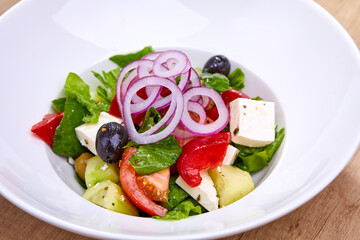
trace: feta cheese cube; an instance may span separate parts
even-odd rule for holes
[[[86,123],[79,126],[75,128],[75,130],[77,137],[82,145],[88,148],[93,154],[97,155],[95,143],[96,141],[96,136],[99,129],[103,124],[111,122],[117,122],[121,124],[122,124],[123,120],[113,116],[106,112],[101,112],[99,116],[99,119],[97,123]]]
[[[206,170],[201,170],[199,175],[203,178],[199,186],[193,188],[188,185],[181,177],[181,176],[178,177],[175,182],[183,189],[193,198],[197,201],[205,208],[209,211],[215,210],[218,209],[219,202],[219,198],[217,196],[217,192],[214,186],[214,183],[208,173],[208,172],[207,168]]]
[[[274,141],[275,137],[275,106],[274,102],[260,101],[242,98],[238,98],[230,103],[230,124],[231,140],[235,143],[251,147],[259,147],[267,145]]]
[[[235,147],[231,145],[228,145],[227,149],[226,154],[225,156],[222,164],[225,165],[233,165],[238,153],[239,153],[239,150]]]

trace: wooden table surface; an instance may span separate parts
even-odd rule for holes
[[[225,238],[222,240],[270,239],[360,239],[360,146],[350,162],[334,181],[319,194],[307,203],[289,214],[273,222],[253,230],[233,236]],[[41,221],[24,212],[0,196],[0,239],[56,239],[83,240],[90,239],[58,228]],[[317,0],[317,2],[331,13],[346,29],[350,34],[360,49],[360,0]],[[0,0],[0,15],[17,2],[19,0]]]

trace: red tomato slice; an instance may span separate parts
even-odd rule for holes
[[[55,132],[57,127],[60,123],[62,119],[63,115],[63,111],[62,113],[47,114],[44,116],[42,121],[34,125],[30,130],[34,133],[44,141],[52,146],[53,144],[53,140]]]
[[[244,93],[240,91],[232,89],[230,89],[221,93],[221,96],[226,106],[230,105],[229,104],[229,103],[238,98],[249,98],[247,99],[251,98]]]
[[[120,179],[121,185],[124,191],[131,201],[133,203],[139,208],[152,216],[163,216],[167,213],[167,209],[155,203],[150,199],[142,188],[138,185],[137,180],[138,175],[135,170],[130,163],[129,159],[133,156],[137,149],[130,147],[124,150],[124,151],[120,168]]]
[[[116,93],[111,103],[109,113],[110,114],[116,117],[121,118],[122,118],[121,114],[117,100],[117,98]]]
[[[156,201],[162,202],[166,203],[168,200],[169,186],[170,172],[170,168],[166,168],[166,169],[147,175],[138,176],[137,178],[137,182],[139,186],[143,189],[151,200]]]
[[[213,169],[221,165],[226,153],[227,147],[230,141],[230,132],[222,132],[204,137],[196,138],[186,144],[183,148],[182,152],[177,161],[177,168],[180,175],[187,184],[191,187],[195,187],[200,184],[202,179],[200,175],[199,171],[208,168]]]

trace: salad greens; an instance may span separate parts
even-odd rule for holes
[[[150,53],[154,52],[154,51],[151,46],[146,46],[145,48],[135,53],[128,54],[124,55],[115,55],[111,57],[110,56],[110,60],[122,68],[133,61],[141,59],[142,57]]]
[[[240,68],[236,68],[228,77],[230,83],[230,87],[231,87],[236,90],[240,90],[239,91],[244,88],[244,80],[245,76],[243,72]]]
[[[189,198],[178,205],[172,210],[168,212],[165,216],[161,217],[155,217],[153,218],[164,220],[178,220],[186,218],[190,216],[200,214],[202,213],[202,209],[198,202],[195,200],[191,198],[192,199]]]
[[[65,109],[64,114],[59,126],[56,129],[54,137],[53,148],[52,148],[55,153],[60,155],[69,156],[73,158],[77,158],[81,154],[87,151],[87,149],[81,145],[79,141],[75,132],[75,128],[80,125],[84,123],[83,119],[88,113],[87,109],[80,104],[75,98],[70,96],[66,98]]]
[[[100,98],[102,100],[106,103],[110,105],[115,95],[116,91],[116,89],[117,79],[121,70],[120,66],[108,72],[102,71],[102,75],[93,71],[92,72],[95,77],[104,85],[102,86],[98,86],[96,90],[97,94]]]
[[[272,158],[274,154],[279,147],[285,135],[285,131],[283,127],[280,131],[276,131],[275,138],[274,142],[264,147],[254,148],[256,147],[249,147],[241,145],[232,144],[240,150],[234,166],[238,167],[243,170],[251,173],[256,172],[264,168]]]
[[[95,123],[98,121],[98,117],[101,111],[101,109],[91,97],[89,85],[86,84],[79,76],[74,73],[69,73],[69,74],[66,80],[65,87],[65,94],[67,97],[71,97],[75,98],[78,102],[88,110],[88,114],[84,116],[83,121],[86,122],[90,122]]]
[[[65,99],[65,97],[63,98],[59,98],[52,101],[52,105],[54,110],[56,110],[54,111],[58,113],[60,112],[64,112],[65,108],[66,97]]]
[[[228,90],[230,86],[229,84],[229,80],[225,75],[218,73],[210,74],[212,73],[201,73],[199,76],[201,80],[202,85],[207,87],[211,88],[220,93],[221,92]]]
[[[134,155],[129,160],[131,164],[139,175],[149,174],[160,171],[164,169],[169,167],[175,163],[180,154],[182,150],[178,143],[173,135],[169,135],[168,137],[164,139],[157,142],[140,146]],[[150,108],[146,113],[142,126],[140,128],[139,132],[145,131],[155,124],[161,120],[161,116],[155,108]]]
[[[176,178],[175,176],[171,176],[169,182],[169,187],[168,202],[162,204],[162,206],[166,208],[170,211],[171,210],[181,203],[183,201],[189,197],[189,194],[180,187],[175,183]]]
[[[109,112],[112,103],[116,92],[117,78],[122,68],[128,64],[154,51],[150,45],[137,52],[124,55],[115,55],[109,59],[119,66],[111,71],[92,72],[95,77],[101,84],[96,89],[96,93],[90,93],[90,87],[76,73],[69,73],[65,83],[65,97],[59,98],[52,101],[52,106],[55,112],[64,114],[56,114],[62,118],[55,131],[52,148],[55,154],[76,158],[89,150],[80,144],[75,128],[85,123],[97,123],[101,111]],[[175,136],[171,135],[155,143],[140,145],[130,140],[123,148],[133,147],[137,148],[129,160],[131,165],[137,172],[131,171],[133,175],[126,177],[138,179],[142,175],[158,172],[175,164],[183,150]],[[152,191],[147,195],[163,193],[165,201],[160,203],[151,198],[153,204],[161,204],[165,212],[159,217],[153,218],[164,220],[179,220],[208,211],[194,199],[182,188],[176,184],[177,175],[173,176],[166,175],[163,179],[156,177],[156,173],[145,186]],[[275,141],[263,147],[251,147],[230,143],[239,150],[233,169],[239,168],[250,173],[256,172],[267,166],[283,140],[286,132],[283,127],[280,131],[275,130]],[[197,69],[202,85],[211,88],[220,93],[230,89],[241,90],[246,86],[244,82],[245,76],[241,69],[237,68],[227,77],[220,73],[202,73],[202,69]],[[147,110],[143,122],[137,122],[140,126],[138,132],[143,133],[158,123],[161,119],[161,115],[156,109],[151,107]],[[122,182],[120,187],[126,190],[127,186]],[[229,125],[221,131],[229,132]],[[80,184],[85,184],[75,173]],[[120,173],[117,168],[115,179],[120,180],[116,174]],[[262,97],[256,97],[252,100],[262,100]],[[101,168],[104,171],[102,162],[99,156]],[[167,126],[163,126],[158,132],[162,131]],[[125,135],[126,140],[125,144],[128,140],[128,135]],[[180,76],[176,78],[177,84]],[[221,191],[217,191],[218,197]],[[203,155],[197,157],[202,159]]]

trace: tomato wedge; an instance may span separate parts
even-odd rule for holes
[[[34,125],[30,130],[34,133],[44,141],[52,146],[53,144],[53,140],[55,132],[57,127],[60,123],[62,119],[63,115],[63,111],[62,113],[47,114],[44,116],[42,121]]]
[[[170,172],[170,168],[167,168],[157,172],[147,175],[138,176],[137,178],[137,182],[140,187],[144,190],[149,198],[154,201],[157,201],[166,203],[168,200],[169,186]]]
[[[202,179],[199,172],[204,169],[208,168],[213,169],[221,165],[226,153],[227,147],[230,141],[230,132],[221,132],[216,134],[200,138],[196,138],[185,145],[177,161],[177,168],[180,175],[187,184],[191,187],[196,187],[201,183]]]
[[[149,198],[142,188],[138,185],[137,180],[138,175],[135,170],[130,163],[129,159],[133,156],[137,149],[130,147],[124,150],[124,151],[120,168],[120,179],[121,185],[124,191],[131,201],[134,204],[140,209],[152,216],[163,216],[167,213],[167,209],[157,204],[150,199]]]
[[[221,96],[226,106],[230,105],[229,104],[229,103],[238,98],[249,98],[247,99],[251,98],[244,93],[240,91],[232,89],[230,89],[221,93]]]

